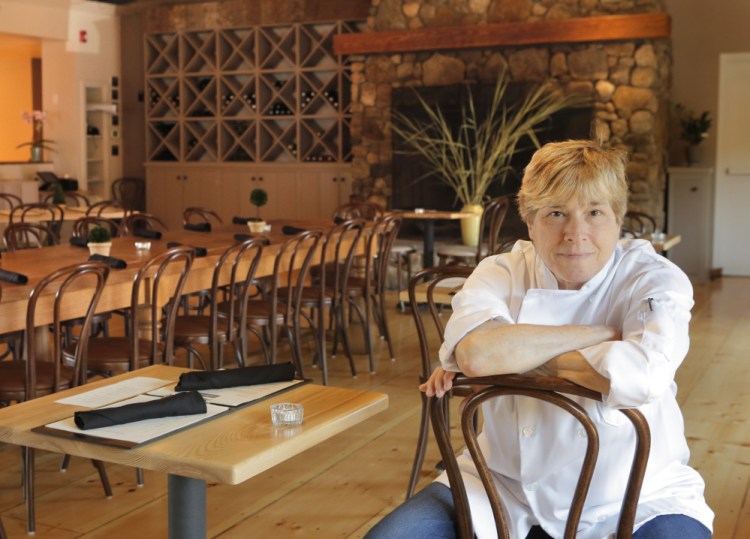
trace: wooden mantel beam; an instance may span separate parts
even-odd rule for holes
[[[399,52],[444,50],[561,43],[572,43],[637,39],[661,39],[670,37],[670,16],[665,13],[603,16],[529,22],[441,27],[401,31],[368,32],[357,34],[343,34],[334,36],[334,52],[339,55],[394,53]]]

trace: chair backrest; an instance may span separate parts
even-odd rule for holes
[[[86,216],[101,217],[107,217],[107,213],[111,211],[123,214],[123,217],[129,215],[130,211],[123,208],[121,204],[114,200],[104,200],[91,205],[86,211]],[[120,217],[116,218],[120,220]]]
[[[275,258],[271,294],[271,313],[277,312],[279,301],[279,289],[283,289],[287,295],[281,301],[287,305],[286,314],[287,320],[291,319],[292,312],[297,309],[300,304],[303,291],[312,261],[317,254],[317,249],[322,235],[321,231],[303,231],[288,239],[280,248]]]
[[[9,219],[10,224],[29,221],[32,222],[44,222],[60,237],[64,215],[64,209],[58,205],[42,203],[27,203],[14,207],[11,211]]]
[[[500,237],[500,232],[509,207],[509,201],[507,196],[502,196],[489,201],[484,208],[480,220],[480,236],[477,248],[476,265],[485,257],[500,252],[502,244]]]
[[[75,355],[75,371],[74,386],[85,382],[87,368],[86,363],[87,349],[94,313],[110,271],[109,267],[103,264],[89,262],[62,268],[53,272],[39,281],[30,293],[27,311],[25,336],[28,359],[26,363],[26,384],[25,393],[27,401],[36,397],[36,368],[37,354],[35,338],[35,328],[42,325],[36,322],[36,313],[40,311],[53,314],[52,331],[52,357],[47,359],[51,360],[55,365],[52,389],[54,393],[60,389],[61,381],[61,367],[63,363],[63,321],[72,317],[66,310],[71,305],[75,305],[79,311],[82,305],[86,306]],[[66,294],[69,290],[77,292],[66,302]],[[81,297],[83,289],[87,295],[88,303]],[[77,286],[78,282],[87,283],[85,287]],[[78,311],[73,316],[81,316]]]
[[[482,386],[465,401],[461,419],[461,427],[465,441],[491,504],[497,530],[498,537],[509,538],[501,500],[494,484],[492,476],[478,442],[475,418],[481,404],[490,399],[514,395],[520,395],[537,399],[558,407],[575,417],[586,431],[587,446],[575,491],[571,493],[571,502],[564,535],[565,539],[574,539],[596,464],[599,448],[598,433],[595,425],[582,406],[568,396],[581,397],[601,402],[601,394],[559,378],[507,375],[477,378],[469,378],[458,375],[453,382],[454,390]],[[456,508],[458,536],[462,538],[473,538],[474,534],[466,491],[450,438],[446,402],[444,397],[433,399],[431,406],[432,424],[449,480]],[[616,537],[629,539],[632,535],[636,510],[650,449],[650,431],[645,417],[637,409],[620,410],[633,423],[637,438],[628,483],[623,496]],[[611,452],[619,448],[607,448]],[[623,454],[622,459],[627,460],[628,456]]]
[[[85,195],[71,191],[63,191],[64,202],[66,206],[77,207],[86,207],[90,206],[90,201]],[[44,196],[42,202],[49,204],[54,204],[54,193],[49,193]]]
[[[21,222],[9,224],[6,228],[3,235],[4,245],[8,252],[13,252],[17,250],[36,248],[59,244],[59,237],[55,231],[49,226],[43,223]]]
[[[474,268],[460,265],[444,265],[424,269],[414,275],[409,283],[409,300],[417,332],[422,362],[421,364],[420,383],[427,381],[434,367],[434,362],[437,358],[437,350],[430,350],[430,343],[439,345],[444,339],[444,324],[438,304],[449,303],[453,295],[460,287],[465,279],[473,272]],[[426,304],[433,323],[429,330],[425,325],[420,305]]]
[[[382,208],[374,204],[363,202],[352,202],[341,205],[337,208],[332,215],[332,219],[336,222],[344,220],[357,219],[364,219],[370,221],[374,220],[379,217],[382,217],[385,213]]]
[[[320,268],[326,268],[332,262],[333,271],[329,275],[331,282],[326,282],[326,271],[321,271],[320,280],[320,290],[323,297],[327,290],[333,293],[334,302],[341,301],[345,294],[348,279],[359,244],[365,229],[366,220],[360,219],[351,219],[343,222],[329,229],[323,237],[321,243]]]
[[[22,199],[16,195],[8,193],[0,193],[0,209],[4,209],[11,210],[15,207],[19,205],[23,204]]]
[[[624,237],[638,238],[644,235],[653,233],[657,229],[656,220],[652,216],[642,212],[632,211],[627,211],[624,216],[620,234]]]
[[[221,256],[214,266],[211,291],[209,339],[214,339],[218,335],[219,295],[219,289],[223,286],[227,293],[223,303],[228,306],[223,312],[227,319],[227,326],[230,333],[227,340],[231,340],[236,321],[239,331],[246,331],[247,323],[247,303],[254,276],[260,261],[263,250],[263,240],[259,238],[251,238],[228,248]],[[230,279],[228,283],[221,284],[221,279],[225,277],[228,267]],[[224,365],[211,365],[211,369],[219,369]]]
[[[152,258],[145,263],[134,277],[131,300],[131,314],[129,318],[130,360],[129,371],[138,368],[139,346],[139,320],[143,314],[148,317],[151,335],[151,349],[149,353],[152,364],[159,363],[171,364],[174,354],[174,328],[181,295],[194,257],[194,249],[189,246],[178,246]],[[144,307],[141,303],[141,298],[149,298],[150,303]],[[163,349],[160,355],[158,348],[158,342],[163,342]]]
[[[113,220],[100,217],[90,216],[86,216],[80,218],[73,222],[72,232],[72,236],[78,238],[87,239],[90,229],[96,226],[100,226],[109,230],[111,237],[115,238],[119,236],[121,232],[120,224]]]
[[[120,203],[123,208],[132,211],[143,211],[145,207],[144,203],[145,199],[145,183],[142,178],[130,177],[124,177],[114,181],[111,186],[112,198]]]
[[[156,231],[165,231],[169,229],[161,219],[154,215],[145,213],[136,213],[128,215],[123,221],[122,226],[122,236],[131,236],[136,234],[136,231],[142,229]]]
[[[374,286],[373,292],[379,294],[385,291],[388,263],[393,245],[399,232],[402,221],[400,216],[392,214],[376,218],[367,241],[366,254],[365,275],[367,286]]]
[[[199,223],[211,223],[212,219],[223,225],[223,219],[214,211],[208,208],[200,207],[189,207],[184,210],[182,217],[183,219],[183,225]]]

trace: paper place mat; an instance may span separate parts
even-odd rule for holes
[[[304,380],[293,380],[291,381],[286,381],[248,386],[240,386],[227,388],[200,390],[199,392],[207,403],[211,403],[226,406],[235,407],[268,397],[276,393],[293,387],[300,384],[304,383]],[[149,391],[149,395],[155,395],[163,397],[175,394],[174,385],[165,386],[153,391]]]
[[[62,404],[98,408],[148,392],[172,383],[172,381],[149,377],[136,377],[130,379],[85,392],[80,394],[55,401]]]

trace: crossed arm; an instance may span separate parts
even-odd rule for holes
[[[608,326],[580,326],[576,325],[554,326],[523,324],[507,324],[491,320],[481,325],[466,335],[455,348],[455,355],[458,366],[465,375],[473,377],[517,373],[526,373],[532,375],[557,376],[602,393],[608,393],[610,385],[609,380],[594,370],[577,350],[604,342],[621,339],[620,331]],[[429,380],[420,386],[420,390],[431,396],[441,396],[451,388],[456,373],[437,367]]]

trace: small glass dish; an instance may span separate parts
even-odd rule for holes
[[[150,250],[151,246],[151,242],[149,241],[135,241],[135,246],[137,250]]]
[[[304,409],[303,404],[293,403],[277,403],[270,406],[272,422],[274,426],[281,427],[301,425],[303,421]]]

